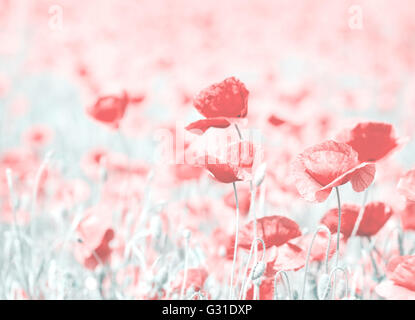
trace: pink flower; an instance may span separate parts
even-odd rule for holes
[[[88,269],[95,269],[98,264],[108,262],[112,251],[109,245],[110,241],[114,238],[115,235],[112,224],[112,215],[109,207],[103,203],[85,210],[84,217],[77,227],[77,231],[80,238],[80,243],[77,244],[75,250],[75,258]]]
[[[281,246],[292,239],[301,236],[300,228],[296,222],[286,217],[276,215],[263,217],[257,220],[257,236],[263,240],[267,249],[273,246]],[[253,239],[253,223],[252,221],[241,228],[239,235],[240,239],[238,245],[242,248],[249,250],[251,247]]]
[[[123,92],[123,96],[119,97],[112,95],[100,97],[91,107],[87,108],[87,112],[90,116],[96,120],[113,128],[118,129],[121,121],[124,116],[127,106],[129,102],[129,98],[126,92]]]
[[[379,284],[376,288],[376,293],[382,297],[387,299],[398,300],[415,300],[415,256],[414,255],[410,256],[398,256],[391,259],[387,267],[387,273],[388,279]]]
[[[33,126],[28,130],[26,131],[23,137],[24,143],[28,145],[29,147],[38,148],[45,146],[51,142],[53,138],[53,132],[49,127],[42,125],[35,125],[37,126]]]
[[[352,149],[349,145],[330,140],[309,148],[299,155],[292,164],[291,171],[298,191],[303,198],[309,201],[313,201],[322,202],[327,199],[333,188],[344,184],[350,181],[355,192],[359,192],[363,191],[372,183],[375,173],[375,165],[371,163],[359,163],[357,152]]]
[[[358,154],[359,161],[364,162],[371,162],[378,161],[386,157],[398,147],[401,142],[396,138],[394,129],[391,124],[379,122],[362,122],[350,129],[343,130],[338,136],[336,140],[346,143],[352,147]]]
[[[383,202],[373,202],[366,205],[363,214],[362,219],[357,230],[356,235],[361,236],[373,236],[381,229],[391,216],[393,213],[392,209]],[[343,204],[341,209],[342,217],[340,232],[344,235],[346,239],[349,238],[354,228],[360,210],[359,206],[351,204]],[[338,221],[338,208],[334,208],[329,210],[321,220],[321,223],[327,226],[333,234],[337,231]]]
[[[400,178],[397,188],[400,193],[405,196],[408,200],[413,201],[415,201],[415,169],[408,171],[405,175]]]

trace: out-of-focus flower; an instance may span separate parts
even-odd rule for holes
[[[407,201],[404,209],[400,212],[400,216],[403,230],[408,231],[410,230],[415,231],[415,202],[413,201]]]
[[[403,141],[400,141],[395,135],[394,127],[391,124],[379,122],[360,122],[351,129],[345,129],[335,138],[340,142],[346,143],[352,147],[358,154],[358,158],[360,162],[374,162],[383,159],[396,149]]]
[[[387,267],[387,273],[388,279],[379,284],[376,288],[376,293],[382,297],[387,299],[398,300],[415,300],[415,256],[414,255],[410,256],[398,256],[391,259]]]
[[[400,193],[404,195],[407,199],[411,201],[415,201],[415,169],[408,171],[405,175],[400,178],[397,188]]]
[[[357,152],[352,149],[349,145],[330,140],[309,148],[299,155],[292,164],[291,171],[298,191],[303,198],[309,201],[313,201],[322,202],[327,199],[333,188],[344,184],[350,181],[355,192],[359,192],[364,191],[373,181],[376,169],[374,163],[359,163]]]
[[[48,127],[44,125],[35,125],[37,126],[33,126],[26,131],[23,137],[23,142],[30,147],[35,148],[40,148],[45,146],[51,142],[53,138],[53,131]]]
[[[89,269],[95,269],[100,264],[109,262],[112,250],[109,245],[110,241],[113,239],[115,234],[113,229],[112,216],[110,209],[106,204],[100,204],[86,210],[84,217],[79,224],[77,228],[77,231],[80,237],[80,241],[75,248],[75,256],[79,262]]]
[[[91,107],[87,108],[87,113],[93,118],[99,122],[107,125],[112,128],[118,129],[121,121],[124,116],[126,110],[129,102],[129,98],[126,92],[124,91],[122,96],[120,97],[114,95],[104,96],[99,98]]]
[[[250,209],[250,200],[251,194],[249,188],[243,187],[237,189],[238,195],[238,201],[240,212],[243,215],[247,215]],[[236,203],[234,193],[235,192],[231,191],[224,196],[224,201],[226,205],[234,209],[236,209]]]
[[[357,230],[356,235],[361,236],[373,236],[381,229],[391,216],[393,212],[391,208],[382,202],[373,202],[366,205],[363,214],[362,219]],[[342,204],[341,211],[342,218],[340,230],[346,239],[350,236],[352,232],[359,214],[360,208],[359,206],[351,204]],[[321,223],[327,226],[330,230],[333,233],[337,232],[338,222],[338,208],[334,208],[329,210],[321,220]]]

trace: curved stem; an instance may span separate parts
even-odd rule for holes
[[[277,272],[274,277],[274,300],[276,300],[278,299],[277,288],[277,281],[278,275],[281,275],[283,280],[283,283],[286,285],[288,293],[288,296],[290,300],[293,300],[291,289],[291,287],[288,275],[285,270],[281,270]]]
[[[356,234],[359,228],[365,209],[366,202],[367,202],[369,186],[365,191],[363,197],[363,199],[361,207],[359,211],[358,216],[353,229],[350,237],[353,238]]]
[[[329,229],[325,226],[319,226],[316,230],[313,235],[312,240],[308,249],[306,260],[305,271],[303,282],[301,297],[302,300],[304,300],[305,291],[307,275],[308,274],[309,262],[311,254],[312,247],[317,236],[319,231],[322,230],[328,233],[328,242],[326,252],[325,260],[325,264],[326,274],[328,271],[328,259],[330,250],[331,240],[331,233]]]
[[[239,204],[238,199],[236,186],[235,182],[233,182],[233,186],[235,198],[236,206],[236,212],[235,231],[235,235],[234,252],[232,266],[230,282],[229,299],[230,300],[232,299],[233,295],[233,283],[235,266],[237,254],[238,243],[239,223]]]
[[[237,131],[238,135],[241,141],[242,139],[243,141],[243,137],[239,128],[237,124],[235,123],[234,125]]]
[[[346,284],[345,293],[345,297],[349,296],[348,295],[348,277],[347,273],[345,269],[341,267],[335,267],[331,272],[329,278],[328,284],[324,292],[323,297],[326,297],[328,293],[328,291],[330,287],[333,275],[335,275],[335,277],[334,281],[336,281],[336,272],[339,270],[343,272],[345,279]],[[333,297],[335,297],[335,287],[333,284]]]

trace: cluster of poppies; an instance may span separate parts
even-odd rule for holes
[[[183,180],[200,180],[204,169],[217,183],[233,184],[233,191],[224,196],[224,204],[236,210],[235,234],[216,239],[217,233],[227,233],[217,228],[213,237],[224,251],[216,253],[232,261],[228,298],[271,299],[278,297],[278,283],[284,283],[283,298],[305,297],[323,299],[332,298],[351,299],[371,297],[375,294],[383,298],[414,298],[413,283],[415,270],[410,263],[415,257],[411,255],[413,248],[407,248],[402,241],[406,231],[413,229],[414,171],[410,171],[401,176],[394,190],[406,198],[406,207],[400,216],[393,212],[394,203],[376,200],[367,202],[367,193],[376,180],[376,166],[406,144],[408,139],[397,137],[392,125],[384,122],[360,122],[351,128],[342,130],[331,140],[321,142],[292,157],[289,168],[289,175],[296,191],[290,190],[298,197],[310,202],[325,202],[335,188],[338,206],[327,211],[322,217],[314,233],[305,233],[297,222],[288,215],[269,213],[256,209],[257,191],[264,192],[261,186],[273,168],[266,168],[267,160],[261,146],[244,138],[247,131],[239,129],[240,119],[247,117],[249,92],[244,84],[233,76],[199,91],[192,104],[206,119],[197,120],[184,128],[193,134],[204,135],[210,128],[225,129],[232,125],[236,133],[236,141],[226,132],[217,132],[223,135],[224,152],[219,156],[203,148],[196,163],[180,165],[181,169],[193,172]],[[188,243],[184,247],[185,263],[174,288],[170,288],[173,292],[181,291],[179,297],[208,297],[211,293],[202,289],[209,273],[206,267],[188,268]],[[102,97],[87,111],[93,118],[116,129],[126,108],[122,98],[113,97],[110,104],[102,102]],[[398,236],[395,247],[391,252],[381,251],[375,244],[379,233],[382,241],[389,244],[390,239],[380,232],[390,220],[394,220],[387,229],[397,230]],[[349,182],[355,194],[364,192],[362,205],[341,202],[340,189]],[[112,228],[102,232],[102,241],[95,245],[95,252],[103,262],[108,257],[107,242],[113,238]],[[210,205],[194,207],[185,201],[185,205],[193,218],[204,219],[210,217]],[[351,256],[363,265],[363,275],[346,263]],[[305,291],[307,276],[311,276],[315,289]],[[336,274],[340,270],[344,276],[336,292]],[[162,288],[158,288],[157,298],[166,298],[170,296]],[[305,278],[302,288],[293,288],[299,277]],[[201,142],[197,139],[185,145],[186,150]],[[242,212],[244,224],[239,228],[239,216]],[[308,268],[318,262],[312,274]],[[355,280],[351,291],[350,278]],[[238,192],[237,185],[244,185]],[[203,217],[202,211],[206,211],[207,217]],[[247,255],[238,253],[238,248]],[[239,275],[235,282],[236,269]],[[90,254],[89,258],[98,263]],[[186,225],[196,225],[189,221]],[[366,252],[362,257],[358,252]],[[264,202],[265,193],[260,201]],[[259,250],[262,258],[258,259]]]

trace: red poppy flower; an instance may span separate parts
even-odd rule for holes
[[[129,102],[129,97],[125,91],[122,96],[118,97],[113,95],[100,97],[95,103],[95,104],[87,109],[87,113],[94,119],[111,127],[117,129],[119,126],[121,119],[123,118]]]
[[[213,155],[208,154],[199,158],[196,165],[201,165],[207,169],[218,181],[225,183],[232,183],[232,182],[248,180],[252,178],[252,172],[254,167],[259,163],[261,156],[261,149],[250,142],[246,141],[239,141],[241,142],[233,143],[226,148],[224,156],[221,156],[217,154]]]
[[[376,292],[381,296],[388,299],[408,299],[415,300],[415,256],[413,255],[411,256],[402,256],[393,258],[389,263],[387,269],[388,281],[384,281],[376,287]]]
[[[292,164],[291,170],[298,191],[303,198],[309,201],[313,201],[322,202],[326,200],[333,188],[344,184],[350,181],[354,190],[358,192],[364,191],[373,181],[376,169],[374,163],[359,163],[357,153],[349,145],[330,140],[311,147],[307,149],[301,154],[297,158]]]
[[[268,123],[269,123],[276,127],[280,126],[286,123],[286,121],[274,115],[271,115],[268,119]]]
[[[361,236],[373,236],[381,229],[391,216],[393,212],[391,208],[382,202],[373,202],[366,205],[364,210],[362,219],[357,230],[356,235]],[[342,207],[342,219],[340,228],[341,232],[346,238],[350,237],[359,214],[360,206],[349,204],[344,204]],[[321,223],[327,226],[330,230],[333,233],[337,232],[338,214],[338,209],[336,208],[328,211],[321,221]]]
[[[378,161],[384,158],[397,148],[401,142],[396,138],[393,126],[391,124],[379,122],[361,122],[351,129],[344,130],[337,136],[337,140],[349,144],[358,154],[359,162],[369,162]]]
[[[415,169],[409,171],[400,179],[397,187],[398,189],[407,199],[411,201],[415,201]]]
[[[341,206],[342,212],[342,217],[340,231],[344,236],[346,238],[350,237],[359,213],[360,208],[358,205],[350,204],[344,204]],[[336,233],[338,225],[338,208],[333,208],[328,211],[323,217],[320,222],[328,227],[331,233]]]
[[[300,236],[301,234],[300,228],[296,222],[286,217],[275,215],[261,218],[257,220],[257,236],[263,240],[267,249],[273,246],[281,246],[290,240]],[[250,250],[253,239],[253,221],[251,221],[242,228],[239,233],[239,246],[244,249]],[[263,249],[260,245],[257,247]]]
[[[415,202],[413,201],[407,201],[404,210],[402,210],[400,214],[402,225],[403,230],[410,230],[415,231]]]
[[[380,230],[393,214],[393,210],[389,206],[382,202],[371,202],[366,205],[361,222],[357,231],[357,236],[372,236],[376,234]]]
[[[216,83],[201,91],[194,99],[194,106],[201,114],[207,118],[225,117],[236,118],[244,117],[247,115],[248,99],[249,92],[243,83],[234,77],[230,77],[219,83]]]
[[[100,204],[86,210],[84,217],[78,226],[77,231],[80,237],[81,242],[76,245],[75,256],[87,269],[94,269],[100,262],[105,263],[109,261],[112,251],[109,245],[110,241],[114,238],[114,231],[112,227],[112,214],[106,205]]]
[[[271,261],[267,263],[267,267],[265,273],[265,277],[274,277],[277,272],[282,270],[287,271],[297,271],[305,266],[306,256],[306,252],[300,247],[289,242],[288,242],[278,248],[275,253],[275,257]]]
[[[228,119],[246,117],[248,106],[248,98],[249,92],[243,83],[234,77],[230,77],[219,83],[216,83],[201,91],[194,99],[193,103],[195,107],[206,119],[199,120],[190,124],[185,128],[188,130],[198,134],[202,134],[211,127],[220,128],[227,128],[232,122]]]

